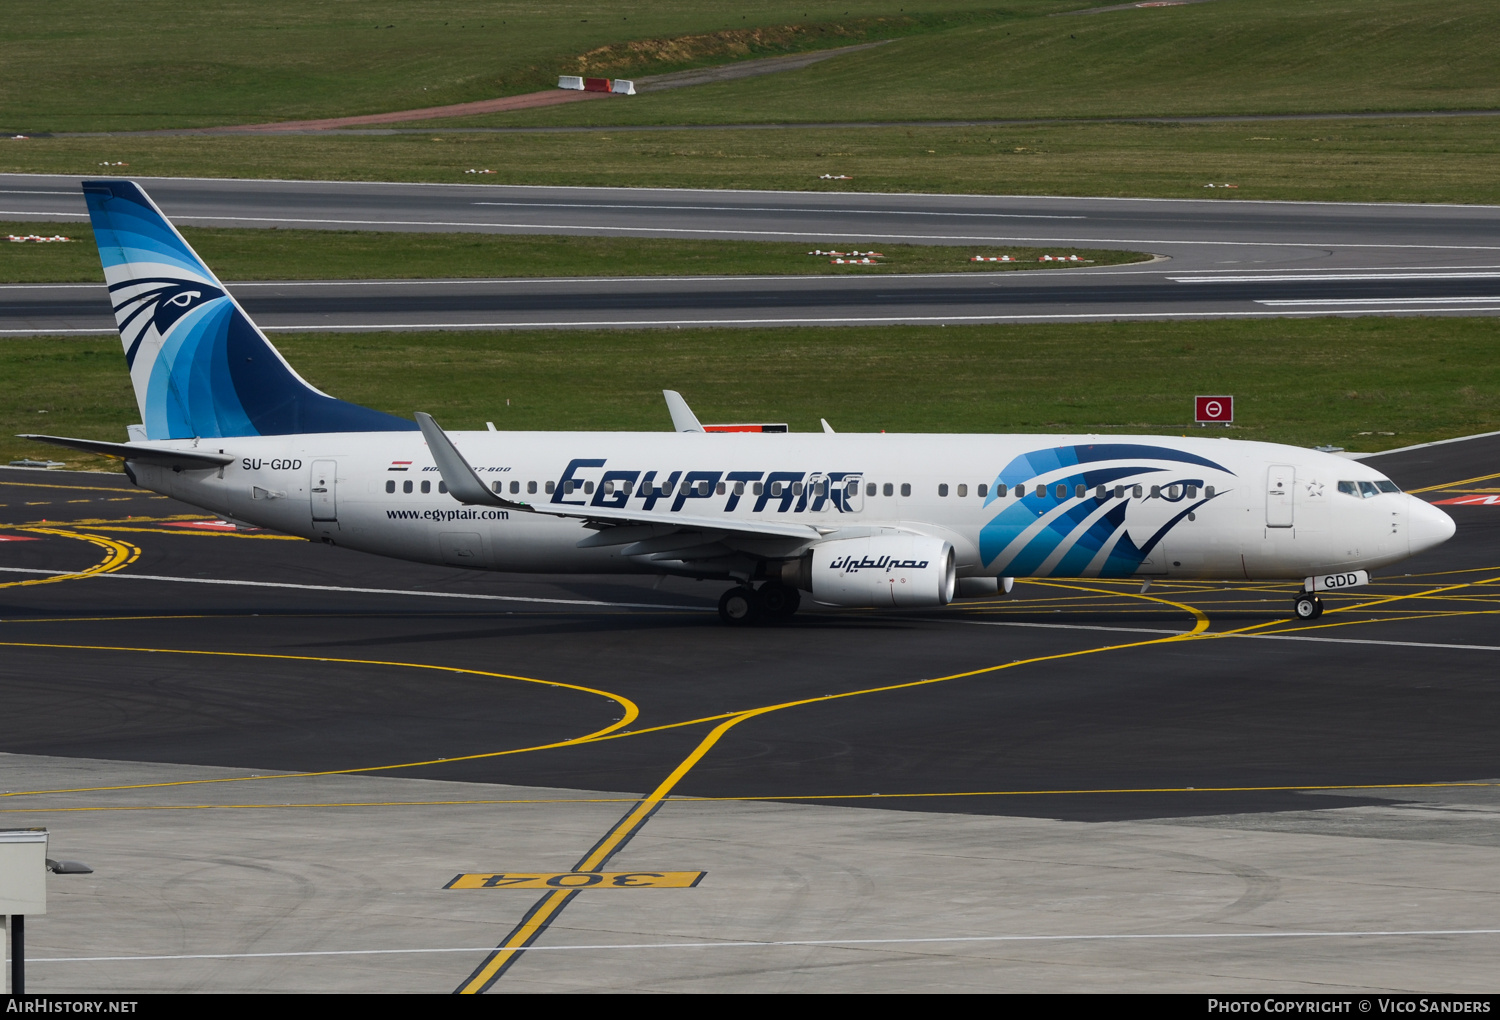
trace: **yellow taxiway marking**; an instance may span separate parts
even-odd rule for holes
[[[724,796],[673,795],[666,800],[672,804],[735,802],[778,802],[1003,797],[1279,792],[1318,792],[1482,788],[1500,787],[1500,782],[1478,781],[1368,784],[1321,784],[1207,787],[1098,788],[877,793],[777,794]],[[163,811],[273,810],[429,807],[558,805],[575,804],[636,804],[638,797],[580,798],[444,799],[404,801],[356,801],[206,804],[89,805],[66,807],[32,806],[21,808],[0,808],[0,813],[98,813]]]
[[[701,722],[721,720],[653,791],[639,801],[576,866],[574,871],[587,872],[598,870],[651,816],[681,781],[730,729],[753,718],[794,707],[895,690],[904,690],[988,674],[1022,666],[1118,650],[1163,644],[1195,638],[1209,626],[1208,618],[1198,610],[1171,602],[1197,618],[1193,630],[1176,635],[1036,657],[943,676],[830,695],[794,700],[692,721]],[[477,994],[489,988],[519,954],[525,951],[577,892],[557,888],[538,901],[510,934],[456,990],[461,994]],[[693,724],[689,722],[631,731],[630,735]]]
[[[583,736],[529,747],[412,762],[345,769],[249,776],[48,790],[19,791],[0,793],[0,798],[54,794],[158,788],[368,773],[490,758],[586,743],[609,735],[633,722],[639,715],[639,708],[624,696],[585,686],[475,669],[431,664],[282,654],[24,642],[0,642],[0,647],[136,653],[286,661],[300,661],[415,669],[516,681],[588,693],[615,702],[623,711],[622,717],[608,726]]]
[[[139,548],[128,543],[101,536],[78,533],[58,528],[34,527],[25,530],[36,533],[74,539],[94,544],[106,550],[105,558],[93,566],[82,571],[12,582],[0,582],[0,588],[29,586],[62,582],[117,571],[134,562],[141,552]]]
[[[10,481],[0,481],[0,485],[32,488],[55,489],[60,489],[76,491],[104,491],[118,493],[125,492],[130,493],[131,489],[124,487],[82,486]],[[155,495],[143,491],[140,495]]]
[[[1445,490],[1493,479],[1500,478],[1500,472],[1483,475],[1410,490],[1406,490],[1409,494],[1413,494]]]
[[[556,873],[490,873],[460,874],[443,886],[444,889],[484,889],[503,888],[526,889],[585,889],[668,888],[695,888],[707,873],[702,871],[674,872],[574,872]]]
[[[230,537],[246,539],[264,539],[307,542],[307,539],[295,536],[273,533],[255,534],[232,531],[185,528],[158,528],[117,525],[89,525],[71,524],[72,527],[93,531],[154,533],[178,536],[189,535],[216,537]]]

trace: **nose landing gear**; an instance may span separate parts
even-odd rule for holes
[[[1300,620],[1309,620],[1318,618],[1322,614],[1324,607],[1322,600],[1315,593],[1303,592],[1296,597],[1294,604],[1294,614]]]
[[[747,586],[738,586],[727,591],[721,596],[718,609],[721,620],[730,626],[746,626],[758,624],[787,622],[797,610],[800,604],[800,593],[797,589],[776,581],[767,581],[757,590]]]

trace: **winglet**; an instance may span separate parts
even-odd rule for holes
[[[820,420],[824,434],[835,434],[835,431],[825,418]]]
[[[415,418],[450,494],[465,505],[485,505],[527,510],[531,509],[527,504],[506,500],[486,486],[446,434],[429,414],[420,411],[415,413]]]
[[[691,432],[702,433],[706,431],[678,391],[668,390],[663,390],[675,431],[681,433],[687,433]]]

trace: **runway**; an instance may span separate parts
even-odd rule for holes
[[[1315,624],[1289,620],[1290,588],[1272,584],[1022,582],[1010,599],[960,602],[941,612],[890,613],[813,609],[783,628],[730,631],[711,612],[720,586],[685,581],[490,575],[403,564],[221,524],[109,475],[0,470],[0,676],[8,706],[0,724],[0,807],[12,825],[49,825],[59,853],[96,863],[96,875],[52,884],[58,906],[32,930],[36,988],[691,989],[1338,989],[1457,990],[1482,987],[1500,927],[1494,616],[1500,569],[1500,505],[1444,505],[1460,525],[1454,541],[1330,602]],[[1388,454],[1373,461],[1404,487],[1441,501],[1482,498],[1497,485],[1500,436]],[[455,872],[582,872],[593,858],[607,872],[705,871],[695,888],[631,892],[444,891]]]
[[[1004,273],[862,277],[753,277],[239,283],[232,290],[262,325],[274,330],[315,330],[933,323],[1345,315],[1493,315],[1500,311],[1500,208],[986,196],[783,193],[302,182],[142,179],[166,213],[182,224],[348,230],[455,231],[807,241],[820,244],[924,243],[1002,253],[1005,244],[1117,248],[1165,256],[1147,265]],[[87,285],[13,285],[0,288],[0,334],[109,332],[111,322],[101,289]],[[75,177],[0,176],[0,218],[85,219]]]

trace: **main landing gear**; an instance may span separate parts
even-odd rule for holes
[[[1324,607],[1323,603],[1316,593],[1304,592],[1297,595],[1294,604],[1294,613],[1299,620],[1309,620],[1318,618],[1322,614]]]
[[[800,593],[797,589],[776,581],[767,581],[757,590],[746,585],[733,588],[721,595],[718,609],[721,621],[732,626],[782,623],[788,621],[800,606]]]

